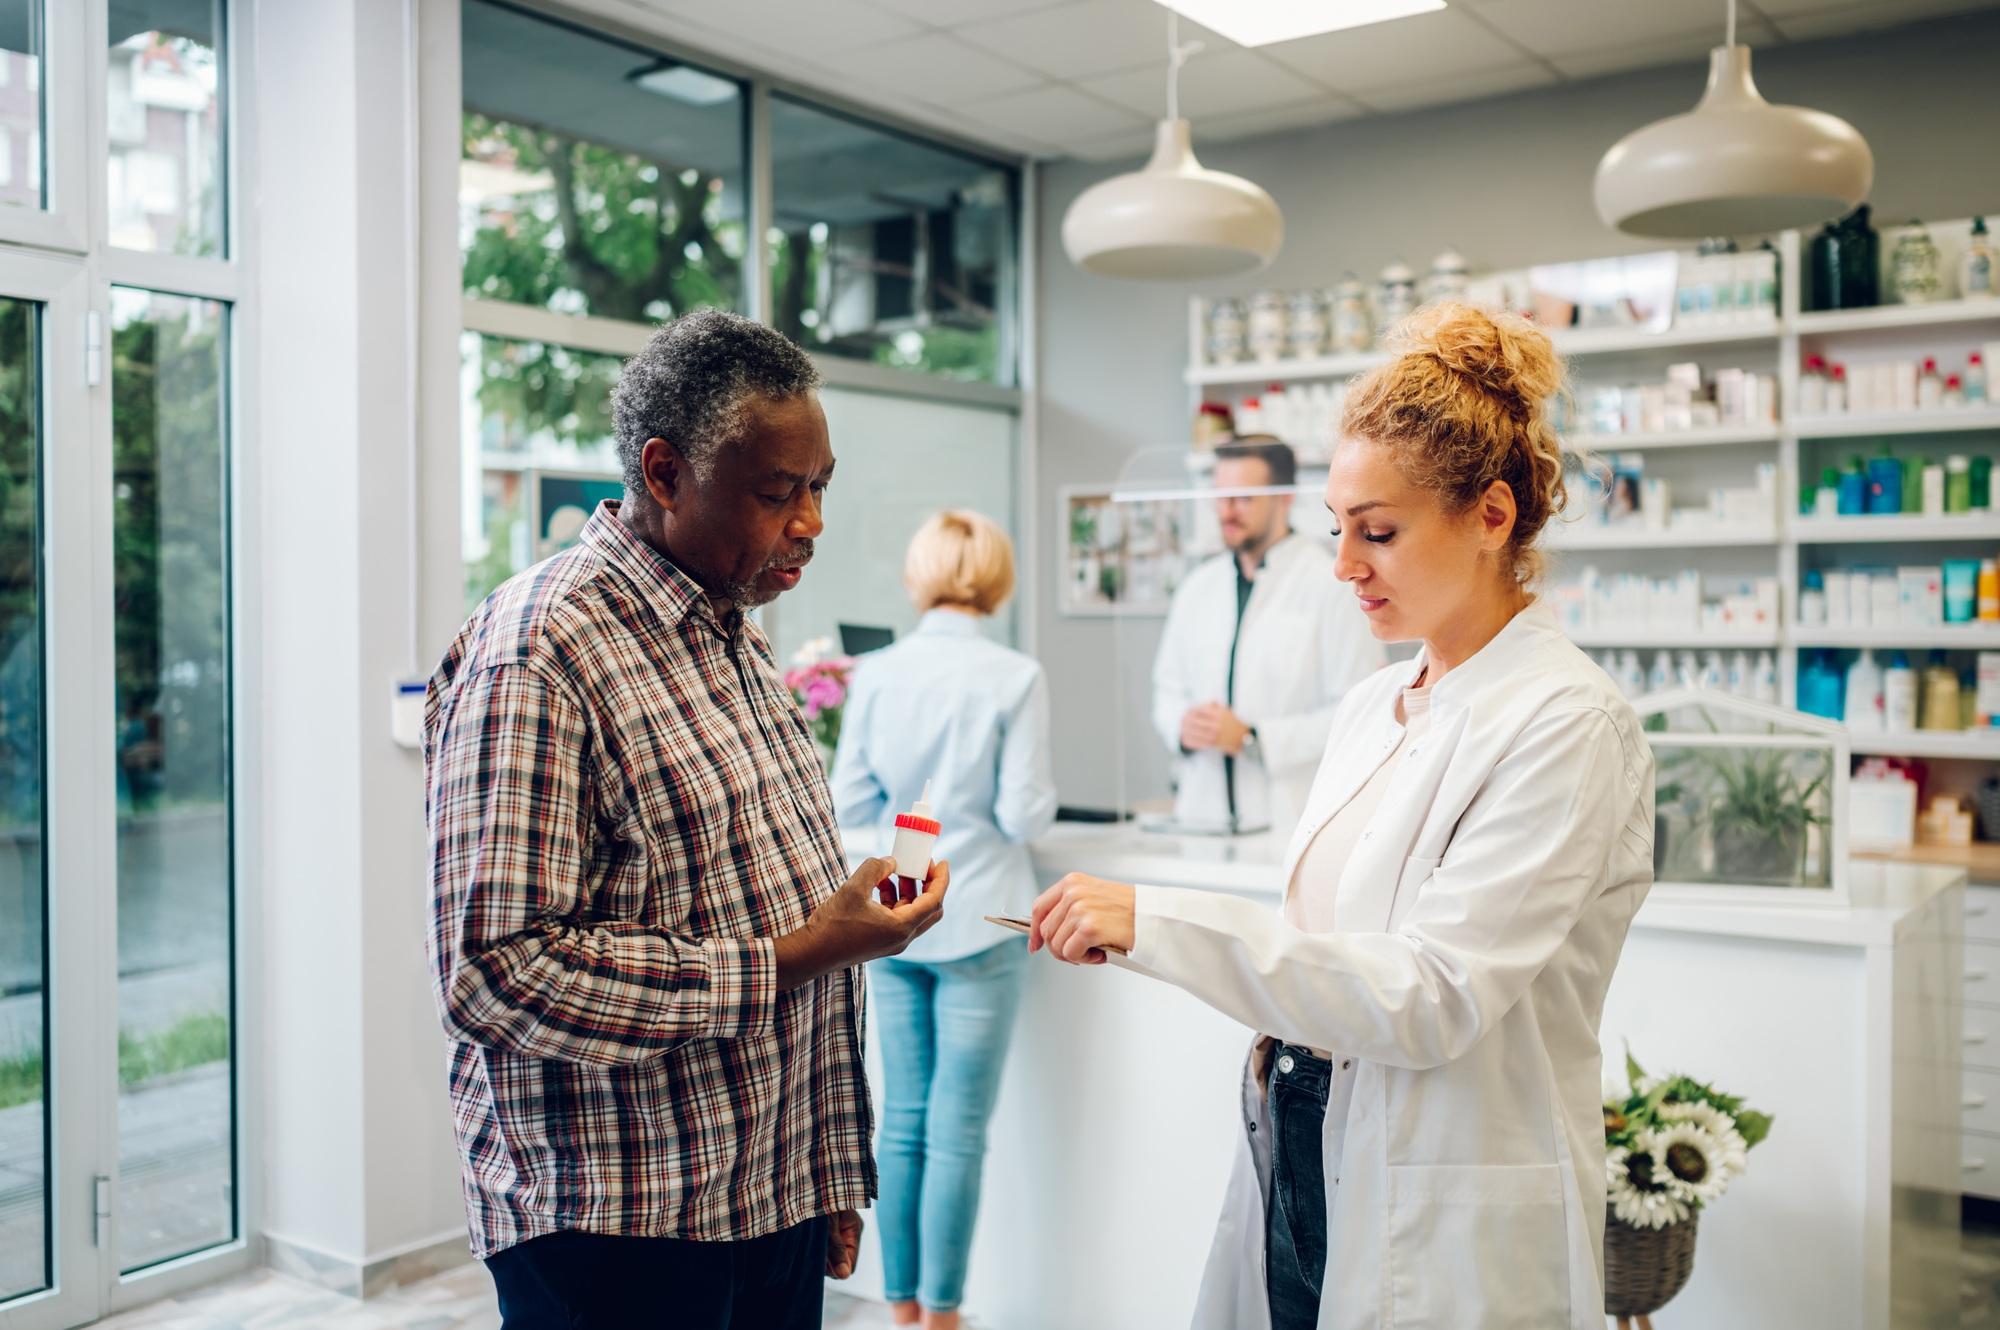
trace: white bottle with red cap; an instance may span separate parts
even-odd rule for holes
[[[896,833],[892,853],[895,864],[894,872],[896,897],[903,903],[914,901],[920,893],[931,863],[931,856],[942,828],[929,801],[931,783],[927,780],[922,794],[907,813],[899,814],[895,820]],[[882,890],[885,904],[895,903],[889,900],[889,882],[885,879]]]

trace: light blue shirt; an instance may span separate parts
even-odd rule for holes
[[[854,675],[830,783],[839,822],[874,855],[887,855],[893,843],[895,815],[907,811],[932,781],[931,803],[943,827],[933,858],[950,861],[951,881],[944,917],[903,952],[903,959],[938,962],[958,959],[1017,938],[984,921],[987,914],[1026,915],[1038,891],[1027,845],[1053,825],[1057,801],[1050,761],[1048,688],[1042,668],[1033,658],[982,637],[972,615],[936,608],[923,616],[910,637],[862,658]]]

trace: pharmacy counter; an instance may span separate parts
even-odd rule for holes
[[[1807,1325],[1865,1330],[1953,1324],[1957,1230],[1957,976],[1962,870],[1858,861],[1852,907],[1787,909],[1650,901],[1636,921],[1603,1017],[1608,1066],[1620,1062],[1626,1040],[1649,1070],[1683,1070],[1744,1095],[1778,1121],[1733,1192],[1704,1219],[1694,1279],[1671,1310],[1692,1325]],[[995,1330],[1162,1329],[1186,1324],[1232,1155],[1239,1067],[1251,1033],[1173,988],[1112,967],[1081,968],[1033,963],[989,1143],[987,1177],[966,1310]],[[1278,902],[1282,840],[1271,834],[1232,840],[1064,824],[1034,846],[1034,864],[1045,883],[1073,870],[1123,881],[1214,889]],[[848,1292],[879,1296],[881,1267],[872,1239]],[[870,1039],[870,1079],[881,1086],[878,1040]]]

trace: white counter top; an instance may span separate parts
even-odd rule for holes
[[[1889,945],[1903,920],[1938,893],[1965,881],[1965,870],[1949,866],[1856,859],[1850,863],[1850,906],[1752,905],[1663,894],[1650,899],[1633,922],[1635,928],[1705,933],[1844,946]],[[1117,881],[1278,897],[1284,840],[1270,832],[1235,838],[1175,835],[1143,831],[1132,825],[1061,824],[1031,846],[1035,868],[1046,882],[1073,870]]]

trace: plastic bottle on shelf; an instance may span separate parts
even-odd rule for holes
[[[1817,569],[1805,572],[1798,607],[1799,620],[1802,625],[1811,626],[1825,625],[1827,618],[1827,598],[1822,575]]]
[[[1923,479],[1925,468],[1930,464],[1927,456],[1919,455],[1909,461],[1901,464],[1902,484],[1902,499],[1899,511],[1913,514],[1923,512]],[[1885,443],[1884,450],[1885,455],[1889,447]]]
[[[1963,389],[1962,379],[1959,375],[1953,374],[1946,377],[1941,406],[1948,409],[1961,408],[1967,405],[1967,399]]]
[[[1970,463],[1970,482],[1969,487],[1970,507],[1976,511],[1983,511],[1991,507],[1991,488],[1992,460],[1984,455],[1974,455]]]
[[[1819,483],[1813,491],[1813,501],[1808,511],[1814,518],[1831,518],[1838,515],[1840,474],[1836,468],[1826,466],[1821,472]]]
[[[1753,682],[1751,662],[1746,652],[1739,650],[1728,659],[1727,686],[1731,694],[1740,697],[1750,697]]]
[[[1264,432],[1275,436],[1289,445],[1293,442],[1291,401],[1283,383],[1274,382],[1267,385],[1260,399],[1260,405]]]
[[[1959,686],[1957,673],[1941,663],[1933,662],[1923,670],[1922,715],[1921,728],[1928,731],[1957,731],[1960,719]]]
[[[1824,414],[1826,410],[1827,387],[1826,364],[1824,357],[1814,353],[1808,357],[1799,381],[1798,412],[1809,417]]]
[[[1892,515],[1914,509],[1915,504],[1906,504],[1905,499],[1912,497],[1920,504],[1921,492],[1911,496],[1903,463],[1893,456],[1889,444],[1884,442],[1878,455],[1867,463],[1868,488],[1865,512],[1870,515]]]
[[[1752,682],[1752,700],[1776,705],[1779,699],[1779,686],[1777,670],[1773,654],[1767,650],[1759,653],[1754,666]]]
[[[1840,674],[1825,650],[1817,650],[1801,669],[1798,684],[1798,706],[1801,711],[1835,721],[1842,720],[1842,682]]]
[[[1987,370],[1982,353],[1975,351],[1969,355],[1967,368],[1962,378],[1967,406],[1986,406],[1989,400],[1989,382]]]
[[[1702,655],[1698,681],[1701,687],[1719,691],[1725,689],[1727,681],[1727,671],[1719,651],[1709,650]]]
[[[1880,732],[1883,728],[1883,675],[1870,650],[1864,648],[1849,667],[1846,675],[1844,697],[1844,719],[1847,726],[1855,732]]]
[[[1922,372],[1917,384],[1917,409],[1922,410],[1936,409],[1942,405],[1943,383],[1939,376],[1935,358],[1928,357],[1924,359]]]
[[[1838,488],[1837,507],[1839,516],[1859,516],[1868,511],[1867,506],[1869,483],[1861,458],[1857,456],[1851,458],[1847,469],[1840,475]]]
[[[1647,677],[1647,687],[1649,692],[1661,692],[1673,686],[1675,676],[1669,651],[1662,649],[1655,652],[1652,665]]]
[[[1620,658],[1617,681],[1628,698],[1637,698],[1645,692],[1645,673],[1642,667],[1636,650],[1627,649]]]
[[[1883,674],[1884,723],[1887,731],[1902,733],[1916,730],[1918,690],[1917,676],[1904,651],[1896,651]]]
[[[1847,373],[1845,364],[1834,364],[1831,368],[1826,391],[1826,410],[1828,414],[1843,414],[1848,410],[1849,396]]]
[[[1922,491],[1921,502],[1921,513],[1928,517],[1943,516],[1946,511],[1946,475],[1944,466],[1926,462],[1922,469],[1921,480]]]
[[[1700,681],[1700,670],[1693,650],[1682,650],[1676,656],[1675,663],[1677,682],[1687,686],[1697,686]]]
[[[1239,437],[1268,432],[1260,399],[1256,397],[1248,397],[1243,400],[1235,413],[1236,429]]]
[[[2000,563],[1993,558],[1981,559],[1977,585],[1977,619],[1982,622],[2000,622]]]
[[[1983,217],[1974,217],[1966,250],[1961,255],[1959,266],[1960,297],[1969,300],[1994,298],[1997,292],[1995,255],[1989,241],[1987,228]]]
[[[1970,459],[1965,454],[1948,455],[1945,473],[1945,509],[1948,513],[1959,514],[1970,512],[1971,507],[1971,486]]]

